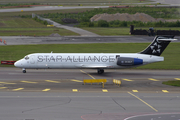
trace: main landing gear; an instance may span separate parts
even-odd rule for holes
[[[26,69],[24,67],[22,70],[23,73],[26,73]]]
[[[104,69],[97,69],[98,74],[100,74],[104,73]]]

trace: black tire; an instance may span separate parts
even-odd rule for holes
[[[100,74],[104,73],[104,70],[102,69],[98,69],[98,74]]]
[[[26,73],[26,70],[23,70],[23,73]]]

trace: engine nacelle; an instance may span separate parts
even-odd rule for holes
[[[122,57],[118,57],[117,60],[117,65],[122,66],[130,66],[139,65],[143,64],[143,60],[142,59],[134,58]]]

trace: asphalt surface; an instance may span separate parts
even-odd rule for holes
[[[115,70],[106,70],[105,68],[105,73],[100,75],[98,74],[96,69],[81,69],[83,70],[77,69],[49,69],[45,70],[43,69],[35,70],[27,69],[27,73],[22,73],[22,70],[17,68],[3,68],[3,66],[0,70],[0,83],[1,87],[5,87],[7,88],[1,90],[8,90],[12,91],[15,89],[20,88],[24,88],[23,91],[36,91],[40,92],[45,89],[49,87],[50,91],[58,92],[63,90],[68,92],[72,90],[73,88],[75,89],[79,89],[77,90],[82,92],[91,91],[98,91],[102,89],[102,85],[97,85],[95,84],[94,86],[88,85],[82,85],[84,79],[107,79],[107,82],[105,86],[105,89],[109,89],[109,92],[115,92],[119,91],[124,92],[131,91],[134,89],[142,92],[149,91],[155,92],[164,90],[176,92],[180,92],[178,87],[174,87],[165,85],[162,84],[162,81],[173,80],[180,78],[180,71],[178,70]],[[122,81],[122,85],[119,89],[119,86],[113,85],[113,79],[120,80]]]
[[[180,1],[178,0],[156,0],[157,3],[166,4],[177,6],[180,6]]]
[[[0,120],[82,120],[96,120],[94,119],[103,120],[154,120],[158,119],[169,120],[180,120],[180,106],[179,101],[180,89],[177,87],[162,85],[162,81],[180,79],[180,71],[178,70],[106,70],[104,74],[100,75],[96,73],[96,70],[87,69],[81,70],[63,69],[65,70],[28,70],[25,74],[21,72],[21,69],[15,68],[4,68],[0,68],[0,101],[1,105],[0,110]],[[83,79],[108,79],[103,89],[100,83],[91,85],[89,84],[83,85]],[[121,80],[122,84],[119,86],[112,83],[112,79],[116,79]]]
[[[36,11],[51,10],[56,10],[71,9],[75,9],[90,8],[107,8],[110,6],[82,6],[70,7],[56,6],[39,6],[41,7],[37,7],[25,8],[20,8],[6,9],[0,9],[0,12],[21,12],[21,10],[26,11]]]
[[[154,36],[120,36],[108,36],[90,37],[75,36],[71,36],[53,37],[37,37],[19,36],[0,36],[3,42],[5,39],[6,43],[6,45],[18,45],[35,44],[77,44],[94,43],[151,43],[153,41],[154,37]],[[176,41],[174,42],[179,42],[180,38],[180,36],[175,36],[175,39],[179,39]],[[5,44],[0,42],[0,46]]]
[[[38,7],[25,8],[21,8],[5,9],[0,9],[0,12],[21,12],[22,10],[25,11],[36,11],[51,10],[56,10],[71,9],[75,9],[90,8],[107,8],[110,6],[79,6],[71,7],[55,6],[42,6]],[[148,2],[151,3],[159,3],[167,5],[176,6],[180,6],[180,1],[178,0],[155,0],[157,1]],[[148,4],[146,3],[136,3],[139,4]],[[124,4],[126,4],[125,2]],[[161,6],[160,4],[159,6]]]
[[[179,105],[179,94],[175,93],[142,93],[133,93],[133,95],[137,96],[139,99],[131,95],[132,93],[90,93],[92,92],[82,93],[78,92],[74,93],[60,93],[38,92],[0,92],[0,99],[1,105],[0,112],[1,120],[158,120],[180,120]],[[140,99],[146,102],[146,104],[139,100]],[[155,110],[151,109],[152,106]],[[158,109],[158,112],[154,111]]]
[[[96,34],[83,29],[75,27],[65,26],[67,25],[62,25],[49,19],[44,19],[49,22],[53,25],[58,28],[61,28],[69,30],[78,34],[81,36],[91,36],[95,37],[100,36]]]

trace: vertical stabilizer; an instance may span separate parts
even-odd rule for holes
[[[153,41],[146,49],[141,52],[140,53],[140,54],[144,54],[153,55],[160,56],[162,53],[166,48],[169,44],[170,42],[176,40],[175,38],[174,40],[174,36],[156,36]]]

